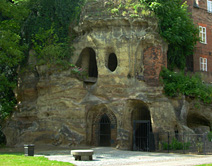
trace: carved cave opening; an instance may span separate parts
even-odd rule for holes
[[[111,53],[108,58],[108,69],[113,72],[114,71],[116,70],[118,62],[117,57],[115,53]]]
[[[100,126],[99,133],[99,145],[102,146],[109,146],[112,144],[110,143],[111,137],[111,123],[109,117],[105,114],[104,114],[101,119],[99,123],[99,128]]]
[[[92,132],[91,145],[98,146],[103,146],[114,147],[116,146],[117,128],[117,123],[116,118],[112,111],[109,110],[105,108],[102,108],[98,109],[92,113],[93,115]]]
[[[89,54],[89,66],[88,75],[89,77],[93,77],[97,78],[98,76],[97,63],[96,59],[96,55],[93,49],[90,49]]]
[[[146,151],[153,151],[155,148],[154,134],[152,133],[152,129],[150,112],[147,106],[147,105],[142,102],[138,102],[136,101],[132,103],[133,107],[132,115],[131,119],[133,128],[133,139],[132,148],[133,150]]]
[[[88,47],[83,49],[77,62],[76,65],[84,69],[85,73],[86,71],[88,75],[88,77],[93,78],[98,78],[98,71],[96,58],[96,54],[93,48]]]
[[[207,118],[202,116],[198,114],[193,113],[189,113],[187,116],[187,126],[192,129],[196,132],[198,132],[198,128],[204,127],[211,131],[211,126],[210,122]],[[196,133],[199,134],[201,133]]]

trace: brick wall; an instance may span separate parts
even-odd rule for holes
[[[207,58],[207,72],[212,72],[212,13],[209,13],[207,10],[207,0],[191,0],[188,4],[191,12],[192,12],[192,18],[195,24],[199,27],[199,26],[206,27],[206,29],[207,43],[205,44],[198,42],[196,46],[193,57],[194,67],[194,72],[200,71],[200,57]],[[198,8],[194,6],[194,1],[196,1],[196,4],[198,4]]]
[[[153,85],[151,86],[158,85],[159,83],[159,76],[162,66],[167,67],[167,62],[166,53],[162,50],[162,46],[153,47],[155,46],[151,47],[148,47],[148,48],[144,50],[144,79],[148,85]]]

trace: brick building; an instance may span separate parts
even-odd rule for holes
[[[212,0],[191,0],[187,1],[188,5],[189,5],[189,9],[192,14],[192,18],[194,22],[199,28],[199,36],[201,40],[201,41],[197,43],[196,47],[192,56],[188,58],[187,66],[188,70],[195,72],[199,72],[202,76],[205,81],[208,82],[212,82],[212,31]]]

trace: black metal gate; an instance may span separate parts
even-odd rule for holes
[[[142,151],[150,151],[150,141],[152,142],[150,136],[151,138],[150,133],[150,121],[148,120],[134,120],[133,123],[133,150]]]
[[[104,114],[99,122],[99,145],[102,146],[110,146],[111,144],[111,123],[109,117],[105,114]]]

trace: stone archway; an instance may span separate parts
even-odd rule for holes
[[[89,120],[92,120],[92,123],[87,131],[92,133],[91,137],[90,144],[94,146],[110,146],[115,147],[117,143],[116,138],[117,140],[117,121],[115,116],[113,112],[105,107],[104,108],[100,107],[99,109],[97,105],[96,108],[92,108],[90,111],[88,118],[91,117],[93,118],[91,119],[87,119],[88,123],[90,123]],[[103,136],[106,135],[106,137]]]
[[[150,112],[148,107],[143,101],[137,100],[129,100],[128,106],[132,110],[131,113],[131,125],[133,130],[132,135],[132,145],[131,149],[133,150],[148,151],[154,150],[155,148],[154,133],[153,135],[152,128],[151,117]]]

